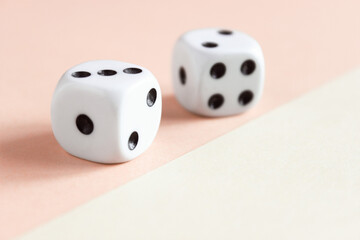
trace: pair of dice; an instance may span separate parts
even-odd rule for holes
[[[143,67],[128,63],[106,60],[85,62],[68,70],[61,78],[55,90],[53,97],[51,111],[52,127],[55,137],[61,146],[72,155],[95,162],[106,163],[117,163],[129,161],[143,153],[153,142],[160,124],[162,108],[162,102],[160,86],[152,73]],[[264,60],[260,46],[253,38],[241,32],[215,29],[201,29],[188,32],[180,37],[174,48],[172,70],[175,93],[177,99],[183,107],[194,113],[205,116],[213,117],[233,115],[243,112],[252,107],[261,97],[264,79]]]

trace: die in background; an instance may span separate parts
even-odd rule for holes
[[[59,143],[66,151],[75,156],[92,161],[104,163],[116,163],[128,161],[138,156],[148,148],[155,138],[160,122],[162,106],[161,92],[158,82],[151,72],[144,68],[133,64],[108,60],[85,62],[70,69],[62,76],[55,90],[52,101],[51,112],[52,127],[55,137]]]
[[[183,107],[190,111],[201,115],[213,117],[233,115],[243,112],[254,106],[259,100],[262,94],[264,82],[264,57],[260,46],[257,41],[244,33],[236,31],[217,29],[201,29],[188,32],[182,35],[178,40],[174,48],[172,66],[172,76],[175,93],[177,99]]]

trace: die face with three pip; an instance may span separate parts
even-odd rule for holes
[[[103,163],[118,163],[128,161],[138,156],[148,148],[155,138],[160,122],[162,107],[161,91],[157,80],[149,70],[133,64],[109,60],[101,60],[82,63],[68,70],[61,78],[54,92],[51,108],[51,116],[52,126],[55,137],[61,146],[70,154],[91,161]]]
[[[195,30],[183,34],[178,40],[174,47],[172,65],[172,77],[175,94],[177,99],[183,107],[190,111],[200,115],[212,117],[226,116],[241,113],[253,107],[259,100],[262,94],[264,82],[264,57],[260,46],[255,39],[242,32],[217,29],[212,28]]]

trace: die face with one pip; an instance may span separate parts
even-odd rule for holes
[[[61,78],[55,90],[52,101],[51,112],[52,127],[55,137],[59,143],[68,153],[81,158],[100,163],[116,163],[128,161],[138,156],[148,148],[155,138],[160,122],[162,106],[161,92],[158,82],[151,72],[144,68],[133,64],[108,60],[100,60],[82,63],[68,70]]]
[[[255,39],[241,32],[217,29],[200,29],[188,32],[182,35],[178,40],[174,48],[172,66],[172,76],[175,93],[177,99],[183,107],[192,112],[202,115],[212,117],[234,115],[245,111],[254,106],[259,100],[262,94],[264,82],[264,57],[260,46]]]

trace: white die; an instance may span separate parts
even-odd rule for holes
[[[243,112],[254,106],[259,100],[262,94],[264,82],[264,57],[260,46],[255,39],[241,32],[217,29],[200,29],[188,32],[182,35],[178,40],[174,48],[172,66],[172,76],[175,93],[177,99],[183,107],[190,111],[201,115],[213,117],[233,115]]]
[[[68,70],[61,78],[55,90],[52,101],[51,112],[52,127],[55,137],[61,146],[69,153],[75,156],[95,162],[110,163],[126,162],[138,156],[148,148],[155,138],[160,122],[162,106],[161,92],[157,80],[149,70],[133,64],[108,60],[101,60],[82,63]]]

